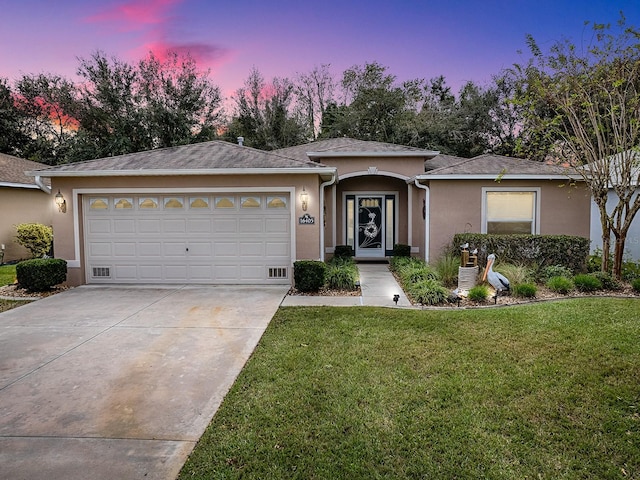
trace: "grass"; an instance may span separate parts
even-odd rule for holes
[[[10,265],[0,265],[0,286],[4,286],[8,285],[13,284],[16,278],[16,264]]]
[[[0,299],[0,313],[20,306],[31,302],[31,300],[27,301],[21,300],[8,300]]]
[[[638,301],[631,299],[581,299],[496,309],[432,311],[371,308],[281,308],[181,472],[180,479],[287,478],[314,479],[441,478],[542,479],[640,478],[640,363]]]

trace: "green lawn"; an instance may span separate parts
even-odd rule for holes
[[[0,286],[4,286],[8,285],[13,284],[16,278],[16,264],[10,265],[0,265]]]
[[[640,340],[639,301],[622,299],[580,299],[497,309],[432,311],[371,308],[281,308],[182,471],[180,479],[260,478],[341,479],[409,478],[446,479],[605,479],[640,478]]]

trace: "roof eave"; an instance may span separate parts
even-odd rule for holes
[[[360,158],[364,157],[387,158],[401,158],[412,157],[424,159],[430,159],[435,157],[441,153],[437,151],[402,151],[383,152],[377,151],[373,152],[369,151],[346,151],[342,152],[338,151],[333,151],[329,152],[306,152],[306,154],[310,159],[315,160],[323,158],[330,158],[351,157]]]
[[[34,184],[28,184],[9,182],[0,182],[0,187],[20,188],[31,189],[40,189],[38,185]]]
[[[184,176],[207,175],[233,175],[278,174],[316,174],[324,178],[332,178],[336,173],[338,169],[331,167],[315,167],[309,168],[299,167],[283,168],[234,168],[212,169],[148,169],[126,170],[79,170],[69,171],[41,170],[29,171],[25,173],[30,176],[39,176],[51,178],[56,177],[111,177],[142,176]]]
[[[580,175],[562,174],[542,174],[506,174],[502,175],[498,174],[460,174],[418,175],[414,178],[419,181],[426,180],[494,180],[551,180],[584,180]]]

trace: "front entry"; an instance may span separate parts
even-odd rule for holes
[[[356,257],[365,258],[383,258],[391,254],[395,240],[395,195],[383,194],[372,194],[368,195],[346,195],[347,244],[352,246]]]

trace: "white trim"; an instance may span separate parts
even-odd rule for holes
[[[413,157],[431,159],[440,154],[440,152],[438,151],[423,150],[425,151],[388,151],[384,152],[378,151],[341,151],[319,152],[306,152],[306,155],[311,159],[331,158],[354,157],[396,158]]]
[[[429,262],[430,252],[429,253],[430,243],[430,189],[428,185],[420,184],[417,177],[414,183],[416,187],[425,190],[425,216],[424,220],[425,224],[424,241],[424,260],[427,264]]]
[[[12,182],[0,182],[0,187],[20,188],[31,189],[41,190],[39,186],[34,184],[10,183]],[[49,192],[44,192],[47,193]]]
[[[413,220],[412,222],[413,216],[413,189],[411,184],[407,184],[407,202],[408,206],[407,211],[407,218],[408,225],[407,236],[407,242],[409,245],[413,245]]]
[[[339,180],[342,180],[355,177],[366,176],[384,176],[391,177],[407,181],[411,178],[410,177],[393,172],[387,171],[379,171],[375,174],[371,174],[368,170],[364,170],[360,171],[352,172],[338,176]]]
[[[272,174],[305,174],[332,175],[336,174],[337,169],[333,167],[315,167],[311,168],[301,167],[290,167],[288,168],[225,168],[217,169],[213,168],[205,169],[149,169],[127,170],[53,170],[49,171],[41,170],[37,170],[26,172],[26,175],[33,176],[40,176],[49,178],[54,177],[102,177],[106,176],[110,177],[133,176],[180,176],[203,175],[239,175]]]
[[[295,187],[289,186],[285,187],[207,187],[169,188],[81,188],[72,190],[73,216],[74,259],[66,259],[68,268],[81,268],[80,239],[80,218],[79,213],[80,195],[100,194],[109,195],[130,193],[128,194],[153,193],[157,194],[172,193],[239,193],[246,192],[250,193],[257,192],[261,193],[282,192],[289,193],[291,209],[290,211],[291,247],[291,268],[297,256],[295,238],[296,233],[295,198]]]
[[[532,192],[536,193],[535,204],[535,209],[533,222],[534,222],[533,234],[540,234],[540,222],[541,188],[539,187],[482,187],[481,210],[481,234],[487,234],[486,197],[487,192]]]
[[[334,185],[337,180],[337,175],[334,174],[330,180],[323,182],[320,186],[320,207],[319,211],[320,223],[319,247],[320,255],[320,261],[325,261],[325,224],[324,220],[325,216],[325,187],[332,185]]]
[[[504,180],[561,180],[565,181],[570,180],[580,180],[584,179],[580,175],[560,174],[506,174],[502,175],[498,174],[442,174],[426,175],[418,175],[414,178],[419,181],[440,180],[489,180],[493,181]]]

